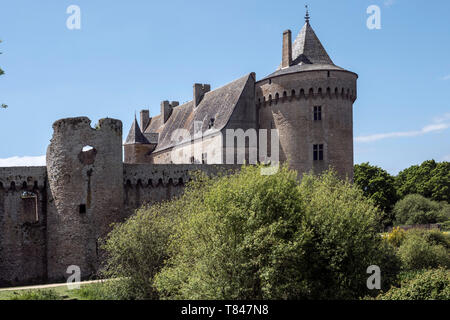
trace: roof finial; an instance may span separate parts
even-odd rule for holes
[[[305,21],[308,25],[309,23],[310,17],[308,7],[308,5],[305,5],[306,10]]]

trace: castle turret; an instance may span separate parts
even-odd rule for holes
[[[88,278],[96,272],[100,262],[101,252],[98,240],[105,236],[110,229],[111,223],[122,220],[124,214],[123,202],[122,122],[118,120],[110,119],[101,119],[96,128],[91,128],[91,122],[87,117],[61,119],[53,124],[54,133],[47,151],[47,167],[49,186],[49,206],[47,216],[47,231],[48,245],[47,249],[48,277],[50,281],[59,281],[68,276],[67,267],[76,266],[80,268],[82,278]]]
[[[290,31],[284,32],[282,65],[274,72],[256,83],[256,98],[259,109],[260,128],[271,129],[275,128],[279,130],[280,140],[280,160],[288,161],[291,167],[301,173],[311,171],[318,173],[331,167],[335,169],[341,177],[353,178],[353,125],[352,114],[353,104],[356,99],[356,90],[357,74],[353,73],[335,65],[311,27],[308,11],[305,18],[305,24],[292,45],[292,58],[286,50],[290,49],[289,38]]]

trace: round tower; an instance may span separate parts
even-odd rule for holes
[[[335,65],[330,58],[309,23],[309,15],[307,11],[305,24],[293,44],[291,38],[291,30],[283,32],[282,62],[279,68],[273,73],[256,83],[256,101],[259,111],[259,123],[261,129],[278,129],[280,138],[280,160],[289,162],[291,168],[297,170],[299,174],[312,171],[317,174],[331,167],[343,178],[353,179],[353,104],[356,99],[357,91],[356,87],[358,75]]]
[[[100,252],[98,240],[106,235],[110,228],[111,223],[119,221],[123,214],[123,172],[122,149],[122,121],[111,119],[101,119],[95,129],[91,127],[91,122],[87,117],[60,119],[53,124],[54,133],[47,151],[47,168],[50,194],[47,221],[48,244],[47,253],[49,280],[62,280],[70,275],[66,273],[69,266],[76,266],[80,268],[82,279],[88,278],[94,274],[98,268]]]

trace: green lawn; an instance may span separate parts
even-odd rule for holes
[[[93,300],[100,299],[99,289],[102,284],[100,283],[92,283],[90,284],[81,285],[81,288],[77,290],[69,290],[66,285],[62,286],[58,286],[42,289],[31,289],[8,291],[4,290],[0,291],[0,300]]]

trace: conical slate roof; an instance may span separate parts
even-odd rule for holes
[[[134,144],[147,144],[149,143],[145,136],[143,134],[138,124],[136,117],[130,129],[129,133],[125,142],[125,145]]]
[[[311,26],[309,22],[309,16],[307,13],[306,22],[294,42],[292,48],[292,62],[288,68],[281,68],[281,64],[274,73],[271,74],[262,79],[263,80],[276,76],[304,71],[321,70],[338,70],[345,71],[345,69],[335,65],[331,59]]]
[[[311,64],[324,64],[335,65],[332,61],[309,23],[310,22],[306,22],[294,42],[292,49],[292,65],[300,64],[304,63]]]

